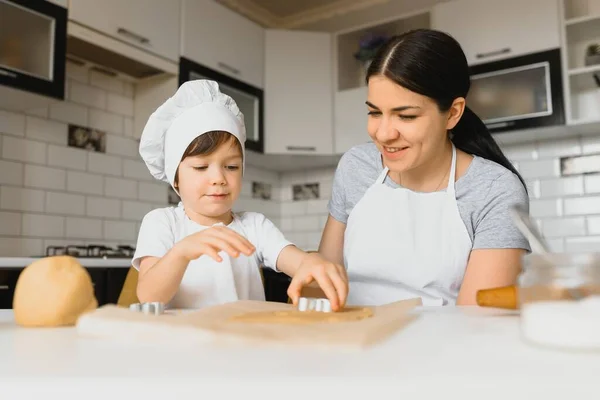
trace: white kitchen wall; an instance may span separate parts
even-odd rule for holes
[[[136,87],[131,83],[68,63],[67,100],[48,107],[21,114],[0,110],[0,256],[28,256],[45,254],[46,247],[52,245],[78,244],[135,245],[139,224],[144,215],[153,208],[166,206],[168,202],[168,185],[155,180],[149,173],[138,154],[138,142],[133,131],[133,102]],[[106,154],[68,147],[68,123],[95,128],[107,133]],[[262,211],[278,223],[279,202],[252,199],[251,184],[246,184],[237,208]],[[253,179],[278,185],[280,175],[249,166],[244,180]]]
[[[554,251],[600,251],[600,174],[562,177],[560,173],[560,157],[600,153],[600,134],[596,136],[507,146],[503,146],[504,153],[518,169],[528,184],[530,199],[530,211]],[[288,236],[302,247],[314,249],[318,244],[323,226],[327,217],[327,202],[330,196],[334,169],[326,169],[281,174],[281,227]],[[293,201],[291,186],[295,184],[319,182],[321,186],[321,200]]]

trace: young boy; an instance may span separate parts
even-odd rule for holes
[[[151,115],[144,129],[140,143],[140,154],[154,177],[170,183],[181,199],[179,206],[156,209],[148,213],[143,219],[132,264],[139,272],[137,295],[141,302],[161,301],[172,308],[198,308],[244,299],[265,300],[259,268],[261,264],[292,276],[292,287],[298,288],[315,280],[330,300],[333,310],[338,310],[344,305],[348,289],[347,278],[344,267],[330,263],[317,254],[303,252],[286,239],[275,225],[262,214],[251,212],[236,214],[231,211],[241,189],[245,155],[244,145],[246,137],[243,116],[233,99],[220,92],[216,81],[197,80],[183,83],[179,90]],[[296,305],[299,295],[299,289],[291,289],[288,294]]]

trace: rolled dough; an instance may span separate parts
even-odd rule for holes
[[[373,316],[373,309],[365,307],[347,307],[340,311],[327,313],[314,311],[282,310],[274,311],[250,312],[233,316],[229,320],[232,322],[253,323],[274,324],[302,324],[325,323],[334,323],[358,321]]]

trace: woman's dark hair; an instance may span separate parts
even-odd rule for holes
[[[464,53],[459,43],[446,33],[428,29],[416,29],[392,38],[378,51],[367,70],[366,80],[375,75],[382,75],[411,91],[431,98],[442,112],[448,111],[454,100],[460,96],[466,99],[470,86],[470,76],[468,64]],[[523,178],[505,156],[481,119],[466,106],[463,114],[451,133],[451,139],[457,149],[496,162],[516,174],[526,188]]]
[[[240,142],[230,133],[223,131],[210,131],[199,136],[190,143],[186,149],[180,161],[180,162],[189,157],[203,155],[209,155],[213,153],[222,145],[232,140],[233,140],[232,146],[237,147],[242,155],[242,148]],[[179,168],[177,168],[174,180],[174,186],[178,187],[178,172]]]

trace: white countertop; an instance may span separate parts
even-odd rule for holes
[[[77,258],[83,267],[92,268],[105,268],[109,267],[113,268],[118,267],[131,267],[132,258],[108,258],[104,259],[100,258],[84,258]],[[14,268],[25,267],[42,257],[0,257],[0,268]]]
[[[340,350],[284,349],[277,347],[252,348],[178,347],[168,348],[129,343],[116,343],[78,337],[75,328],[30,329],[17,327],[13,321],[11,310],[0,310],[0,386],[3,399],[31,398],[61,391],[61,399],[120,398],[160,398],[164,400],[179,398],[204,398],[212,388],[219,390],[219,398],[241,398],[255,392],[262,398],[276,398],[280,400],[321,398],[336,399],[355,394],[364,399],[388,398],[393,399],[496,399],[599,398],[600,353],[566,352],[536,347],[522,342],[519,333],[519,317],[513,312],[475,308],[432,307],[418,310],[419,318],[388,341],[364,351],[344,352]]]

